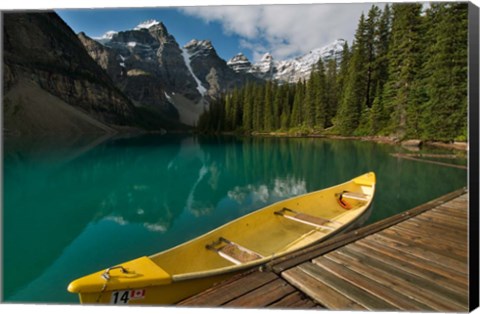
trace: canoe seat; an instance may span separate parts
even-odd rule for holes
[[[368,195],[361,193],[357,193],[345,191],[342,194],[341,192],[341,196],[344,197],[361,201],[368,201]]]
[[[288,208],[283,208],[282,210],[274,212],[275,215],[279,215],[291,220],[309,225],[320,228],[330,230],[335,230],[336,228],[329,226],[324,225],[327,223],[335,223],[341,225],[339,222],[334,221],[324,218],[320,217],[298,212]]]
[[[225,259],[236,264],[240,264],[250,262],[259,259],[263,258],[263,256],[253,251],[238,244],[228,240],[222,237],[210,244],[206,245],[206,248],[215,252],[220,256]]]

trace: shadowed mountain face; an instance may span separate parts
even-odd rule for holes
[[[37,12],[35,13],[4,13],[4,100],[5,128],[7,132],[23,134],[63,132],[61,133],[110,132],[120,129],[137,129],[142,128],[138,113],[128,98],[115,86],[110,78],[90,57],[74,33],[54,12]]]

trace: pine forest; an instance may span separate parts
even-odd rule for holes
[[[333,59],[326,61],[320,59],[312,71],[309,79],[292,84],[279,84],[273,81],[249,84],[219,97],[199,119],[197,129],[202,132],[271,133],[335,135],[350,136],[389,136],[401,139],[417,139],[441,141],[467,141],[468,19],[468,3],[431,3],[428,9],[417,3],[396,3],[383,8],[373,5],[366,15],[361,14],[352,44],[345,43],[340,63]]]

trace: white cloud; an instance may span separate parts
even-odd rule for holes
[[[366,15],[373,3],[352,3],[336,4],[264,5],[244,6],[186,7],[181,9],[184,13],[201,18],[206,22],[219,22],[226,34],[234,34],[241,37],[241,46],[252,51],[254,58],[262,55],[266,52],[270,52],[276,59],[282,59],[307,53],[313,49],[325,46],[340,37],[351,42],[362,10]],[[380,2],[375,5],[381,6]]]

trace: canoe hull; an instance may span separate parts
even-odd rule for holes
[[[279,202],[237,219],[190,241],[173,248],[148,257],[145,256],[75,280],[69,285],[68,291],[79,294],[81,303],[134,304],[174,304],[190,296],[207,289],[213,285],[234,275],[256,267],[300,249],[307,247],[358,227],[365,222],[369,215],[375,189],[375,173],[367,173],[342,184]],[[251,254],[245,252],[252,252],[256,254],[252,260]]]
[[[208,277],[176,282],[166,285],[162,285],[152,286],[135,289],[130,289],[88,293],[80,293],[79,296],[81,304],[93,304],[98,303],[102,304],[123,305],[135,305],[174,304],[188,297],[212,287],[215,283],[220,282],[242,271]]]

